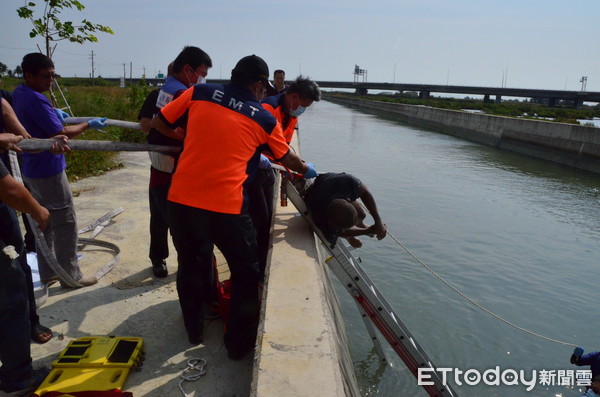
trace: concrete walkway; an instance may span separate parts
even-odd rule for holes
[[[212,320],[205,331],[205,343],[197,346],[190,345],[183,324],[175,283],[176,265],[176,252],[172,248],[168,263],[170,274],[165,280],[152,277],[148,256],[149,236],[148,228],[149,220],[148,198],[149,164],[147,153],[122,153],[121,157],[124,167],[101,176],[88,178],[71,184],[75,197],[78,224],[80,228],[116,208],[122,207],[124,211],[96,237],[118,245],[121,250],[121,262],[94,286],[75,290],[63,289],[57,283],[50,288],[48,301],[39,311],[41,323],[53,329],[55,337],[45,345],[32,345],[34,367],[49,366],[70,341],[81,337],[106,335],[140,337],[145,340],[146,358],[142,371],[130,373],[123,390],[133,392],[135,397],[152,396],[182,396],[179,386],[179,374],[186,366],[186,361],[194,356],[208,360],[207,373],[200,380],[182,385],[190,396],[247,396],[250,392],[253,359],[251,355],[240,361],[229,360],[222,341],[223,325],[221,320]],[[92,274],[112,258],[109,251],[88,245],[83,252],[82,267],[84,274]]]
[[[33,367],[50,366],[71,341],[82,337],[97,336],[140,337],[144,339],[146,354],[143,370],[131,372],[122,388],[137,397],[185,396],[179,389],[179,375],[191,357],[207,359],[207,374],[195,382],[185,382],[183,386],[188,396],[243,397],[247,396],[282,397],[323,395],[328,396],[358,396],[356,384],[335,300],[324,267],[318,257],[313,234],[292,205],[277,208],[274,223],[272,256],[264,295],[256,352],[240,361],[229,360],[223,342],[223,324],[221,320],[212,320],[205,329],[205,344],[191,347],[184,328],[176,288],[176,253],[172,246],[168,263],[170,274],[166,279],[157,279],[152,276],[148,255],[149,237],[149,213],[147,192],[149,177],[149,162],[147,153],[123,152],[120,157],[124,167],[101,176],[88,178],[72,184],[79,229],[120,206],[124,209],[96,238],[120,246],[122,260],[94,286],[78,289],[63,289],[57,283],[50,287],[48,301],[39,311],[41,323],[52,328],[56,337],[44,345],[32,345]],[[89,244],[84,250],[80,261],[84,274],[93,274],[112,258],[112,252]],[[218,253],[217,259],[221,281],[228,278],[227,265]]]

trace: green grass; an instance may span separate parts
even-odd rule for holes
[[[123,88],[114,85],[78,86],[71,85],[80,79],[64,79],[58,78],[58,82],[75,116],[90,116],[105,117],[118,120],[137,121],[137,115],[145,98],[151,89],[143,85]],[[66,155],[67,165],[67,174],[70,180],[77,180],[88,176],[99,175],[106,171],[122,166],[118,161],[117,153],[113,152],[87,151],[74,151]],[[75,139],[135,142],[141,143],[145,141],[145,135],[139,130],[129,130],[113,127],[103,128],[104,133],[90,129]],[[0,88],[11,91],[23,81],[20,79],[5,77],[1,81]],[[65,109],[66,105],[59,92],[55,91],[60,107]]]

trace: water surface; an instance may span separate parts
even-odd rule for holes
[[[474,300],[512,323],[547,337],[583,346],[588,352],[599,350],[596,292],[600,273],[598,247],[600,240],[600,177],[544,161],[484,146],[322,101],[313,105],[300,119],[302,157],[317,165],[317,170],[352,173],[361,179],[373,193],[388,228],[402,243],[439,274]],[[429,273],[390,238],[379,241],[363,237],[364,246],[358,252],[368,273],[434,362],[440,367],[483,370],[491,368],[526,370],[529,378],[532,370],[576,370],[568,361],[573,348],[529,335],[505,324],[476,308]],[[390,348],[385,347],[393,366],[381,368],[352,300],[340,287],[353,358],[363,396],[415,396],[426,395]],[[481,386],[455,387],[461,396],[580,396],[571,386],[537,386],[528,394],[523,386]]]

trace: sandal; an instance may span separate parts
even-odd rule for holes
[[[53,335],[52,330],[38,323],[32,326],[31,333],[31,337],[33,341],[37,343],[42,344],[46,343],[52,339]]]

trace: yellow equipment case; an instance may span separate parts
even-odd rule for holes
[[[72,392],[121,390],[124,383],[131,369],[141,370],[144,357],[143,339],[134,337],[105,337],[84,337],[70,342],[68,346],[60,353],[59,357],[52,365],[53,369],[36,391],[34,396],[41,396],[49,392],[59,392],[67,394]]]

